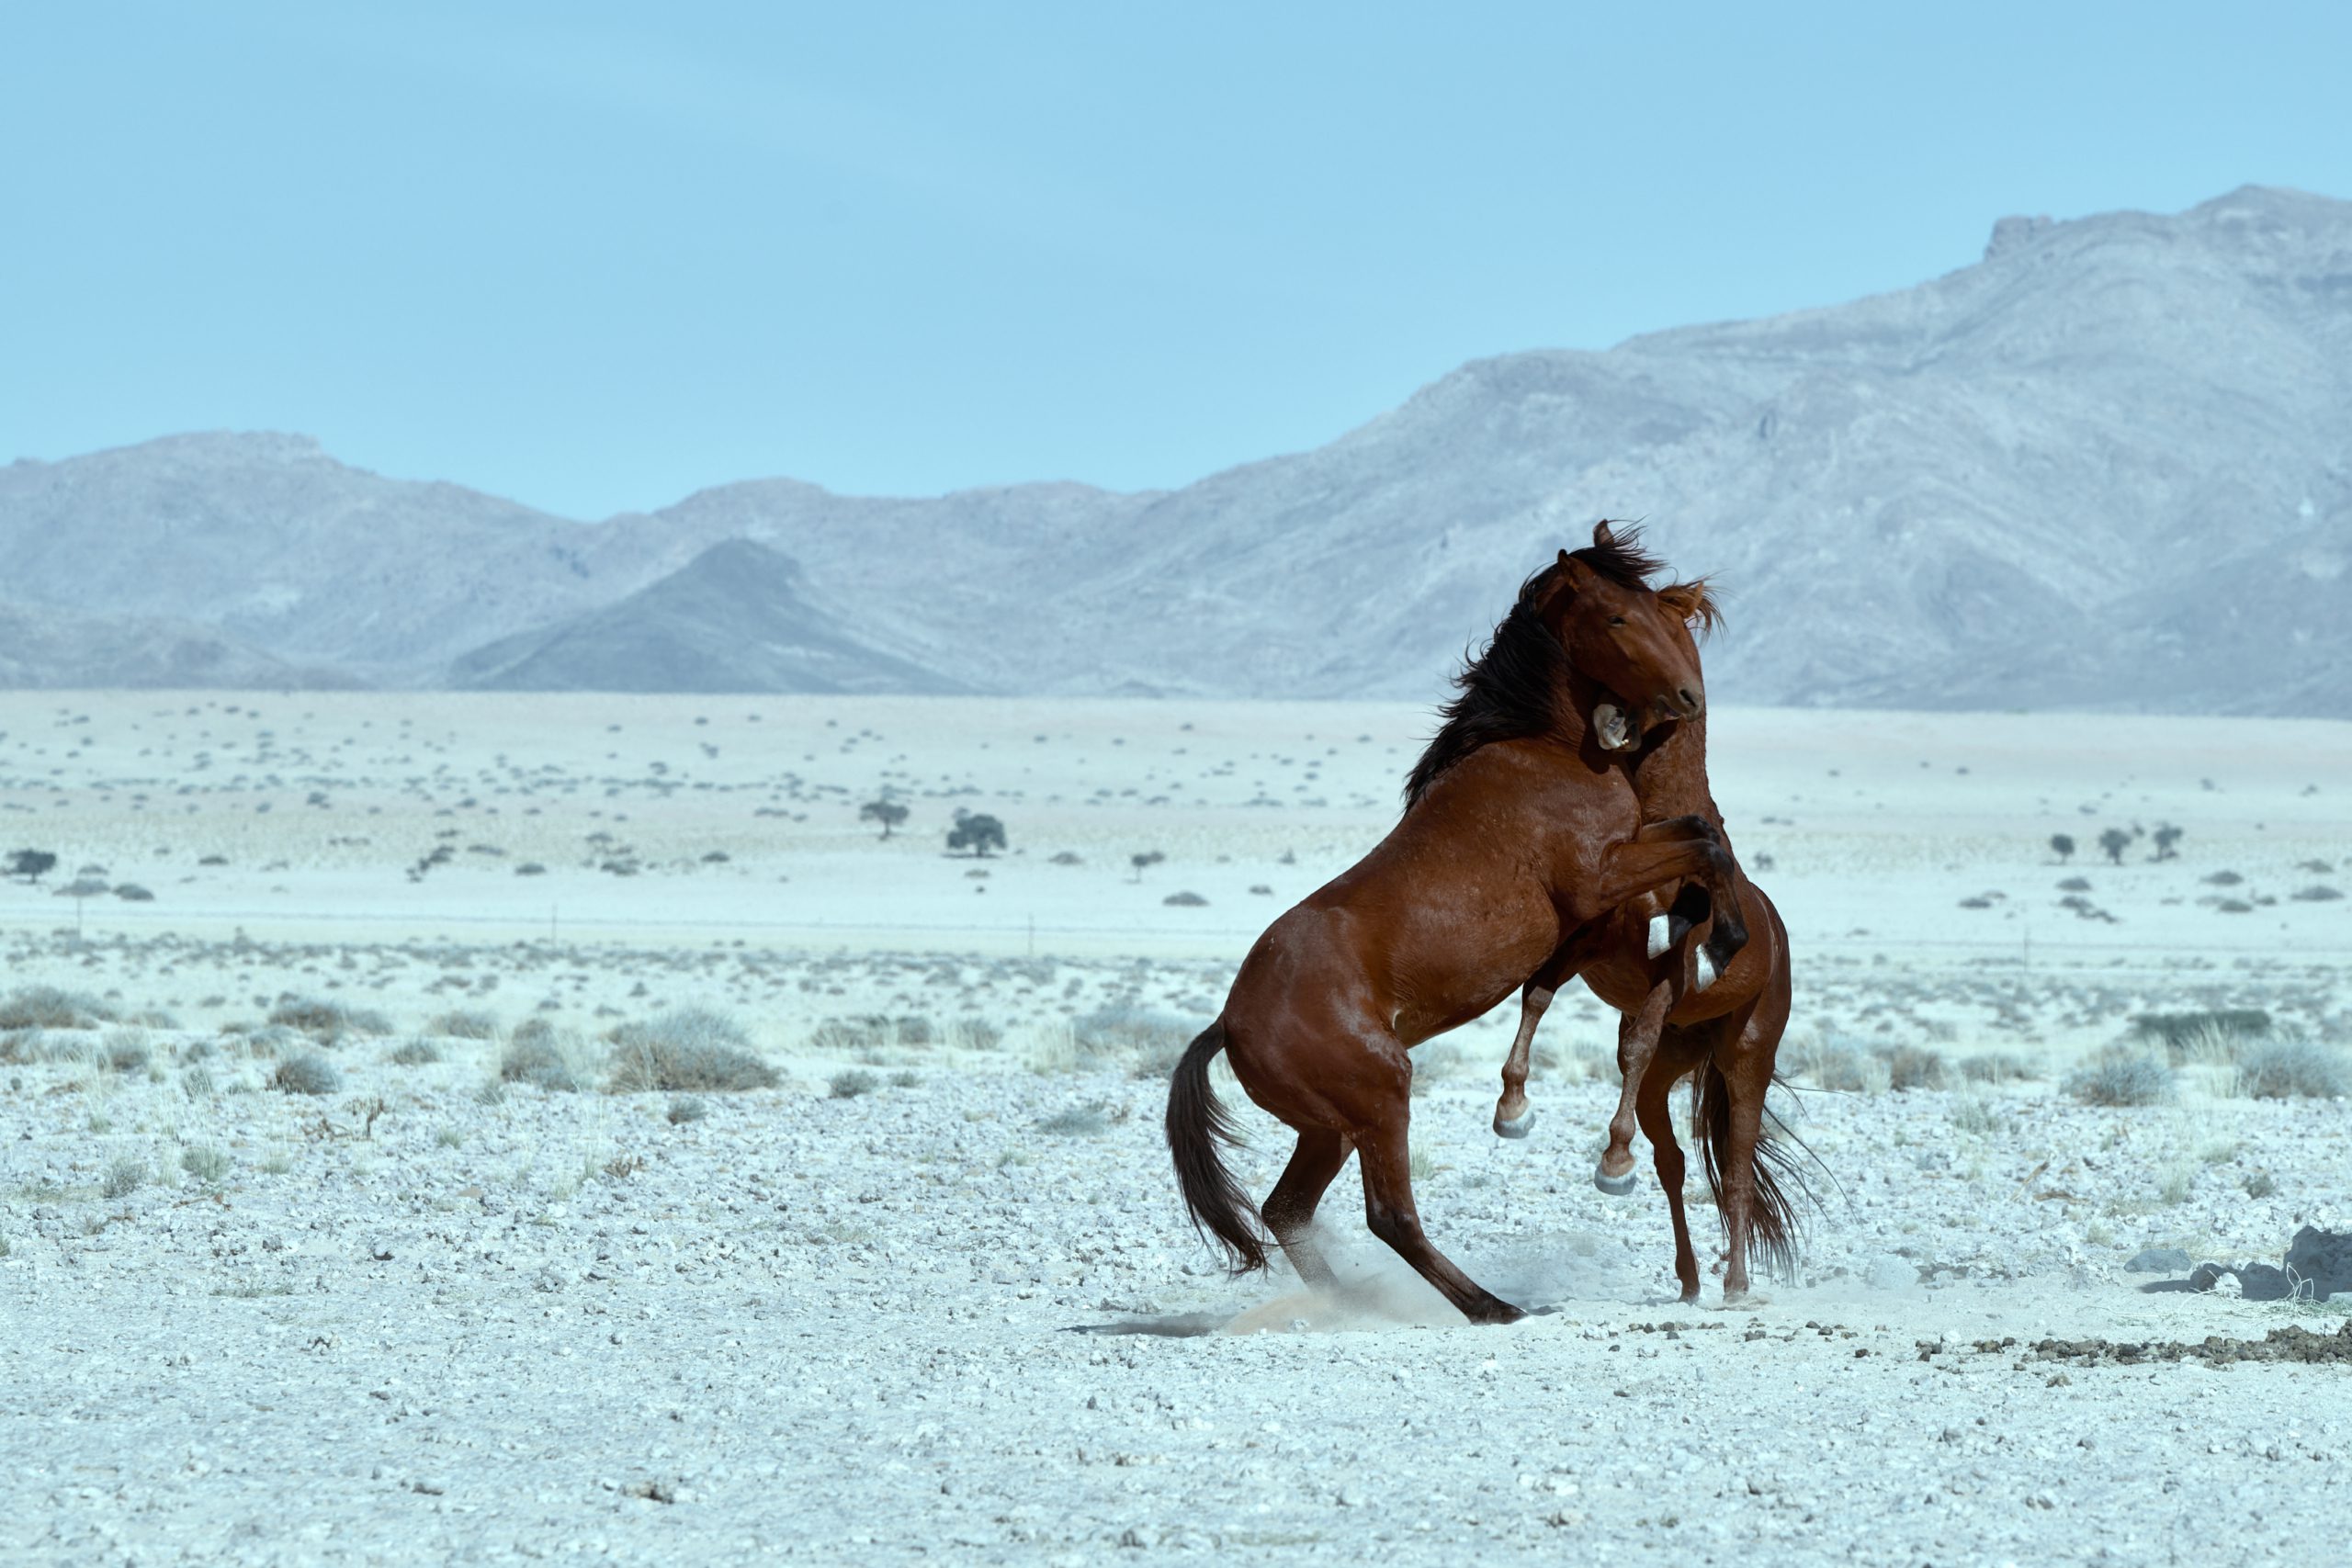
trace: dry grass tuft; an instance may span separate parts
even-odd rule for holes
[[[267,1023],[300,1032],[323,1042],[333,1043],[348,1036],[379,1036],[392,1033],[392,1026],[383,1013],[320,998],[289,997],[282,998],[267,1016]]]
[[[30,1029],[84,1030],[116,1021],[119,1014],[99,998],[85,992],[71,992],[49,985],[20,988],[0,1001],[0,1032]]]
[[[2117,1107],[2142,1107],[2160,1103],[2169,1099],[2174,1089],[2168,1069],[2154,1055],[2123,1047],[2110,1047],[2064,1080],[2064,1089],[2068,1095],[2086,1104]]]
[[[613,1047],[608,1092],[733,1092],[776,1087],[781,1075],[751,1052],[749,1036],[732,1019],[710,1010],[685,1007],[662,1013],[649,1021],[621,1025],[609,1035]]]
[[[334,1093],[341,1086],[341,1074],[318,1053],[306,1051],[279,1061],[270,1078],[271,1087],[286,1093],[318,1096]]]

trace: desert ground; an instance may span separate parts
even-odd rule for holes
[[[1544,1026],[1530,1140],[1487,1130],[1512,1007],[1416,1051],[1416,1190],[1433,1239],[1532,1317],[1508,1328],[1469,1328],[1364,1235],[1351,1170],[1323,1216],[1354,1278],[1341,1299],[1220,1272],[1182,1216],[1158,1131],[1165,1062],[1209,1018],[1256,932],[1385,833],[1430,714],[1408,705],[331,694],[0,694],[0,848],[56,857],[0,893],[0,1419],[10,1438],[0,1553],[28,1562],[676,1560],[1093,1562],[1125,1551],[1330,1558],[1928,1562],[2307,1558],[2334,1550],[2352,1505],[2352,1280],[2280,1271],[2297,1233],[2352,1231],[2352,726],[2329,722],[1720,709],[1711,719],[1714,785],[1738,852],[1791,925],[1797,993],[1779,1110],[1817,1198],[1796,1270],[1737,1307],[1675,1303],[1663,1197],[1599,1193],[1589,1177],[1614,1092],[1613,1017],[1566,992]],[[1262,1192],[1288,1142],[1244,1102],[1246,1179]],[[946,852],[957,809],[999,818],[1002,853]],[[860,808],[882,798],[908,813],[888,839]]]

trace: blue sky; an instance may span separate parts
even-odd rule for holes
[[[0,456],[54,458],[186,429],[266,428],[313,433],[344,459],[401,477],[450,479],[580,517],[664,504],[710,482],[787,474],[853,492],[912,493],[1043,478],[1154,488],[1330,439],[1470,357],[1535,347],[1601,347],[1642,331],[1821,304],[1910,284],[1973,261],[1999,215],[2180,209],[2251,181],[2352,197],[2352,6],[1237,6],[320,5],[9,6],[0,56]]]

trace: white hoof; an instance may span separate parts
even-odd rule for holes
[[[1623,1177],[1613,1178],[1597,1168],[1594,1179],[1596,1187],[1604,1193],[1613,1196],[1627,1196],[1633,1193],[1636,1184],[1635,1172],[1629,1170]]]
[[[1714,983],[1719,976],[1712,957],[1703,945],[1697,950],[1694,961],[1693,983],[1695,991],[1703,992]]]
[[[1653,917],[1649,923],[1647,942],[1647,957],[1654,959],[1667,952],[1672,943],[1669,915],[1662,913]]]
[[[1494,1123],[1494,1131],[1498,1137],[1516,1140],[1527,1138],[1538,1116],[1535,1108],[1530,1106],[1519,1118],[1507,1120],[1498,1117]]]

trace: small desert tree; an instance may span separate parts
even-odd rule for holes
[[[1001,822],[991,815],[972,813],[959,807],[955,814],[955,822],[947,835],[947,847],[952,853],[968,850],[977,856],[985,857],[992,847],[1000,851],[1007,848],[1007,836]]]
[[[1134,853],[1130,857],[1130,863],[1134,870],[1134,881],[1139,883],[1144,871],[1153,865],[1162,863],[1166,858],[1163,852],[1155,851]]]
[[[2077,847],[2073,836],[2064,833],[2052,834],[2048,844],[2063,863],[2068,862]]]
[[[83,908],[85,900],[90,897],[106,896],[111,890],[108,884],[99,878],[85,876],[54,889],[54,896],[72,897],[75,901],[77,938],[81,933],[83,927]]]
[[[886,798],[878,798],[863,805],[859,814],[861,820],[880,822],[882,830],[881,837],[887,840],[891,835],[893,829],[906,820],[910,809],[903,804]]]
[[[19,877],[29,883],[37,883],[40,877],[55,867],[58,857],[52,852],[21,849],[11,855],[7,866],[7,874]]]
[[[2154,829],[2152,836],[2155,850],[2154,858],[2159,861],[2177,858],[2177,845],[2185,833],[2185,829],[2170,823],[2161,823]]]
[[[2113,863],[2120,865],[2123,852],[2132,841],[2132,835],[2122,829],[2110,827],[2102,831],[2098,841],[2102,851],[2107,853]]]

